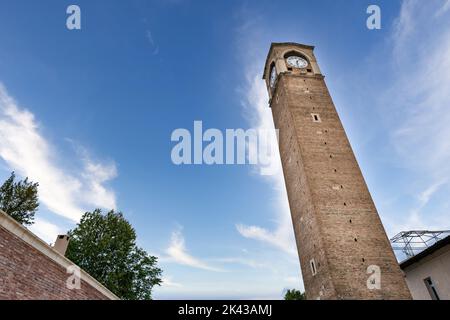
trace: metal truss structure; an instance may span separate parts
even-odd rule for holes
[[[450,235],[450,230],[437,231],[417,230],[412,231],[404,231],[399,233],[392,238],[391,241],[394,250],[401,250],[409,258],[433,245],[433,244],[449,235]]]

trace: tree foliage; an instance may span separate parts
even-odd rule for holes
[[[306,300],[306,296],[305,293],[301,293],[299,290],[293,289],[288,289],[285,295],[284,300]]]
[[[6,180],[0,188],[0,209],[7,213],[17,221],[24,225],[29,225],[33,224],[34,216],[39,206],[38,197],[38,183],[34,183],[25,178],[25,180],[15,181],[16,176],[14,172],[12,172],[10,177]]]
[[[136,234],[129,222],[124,218],[122,213],[111,211],[104,215],[99,208],[91,212],[86,212],[75,229],[69,232],[70,241],[66,254],[68,258],[91,275],[119,297],[128,300],[147,300],[152,298],[152,288],[156,285],[160,285],[162,270],[157,267],[157,258],[148,254],[136,245]]]

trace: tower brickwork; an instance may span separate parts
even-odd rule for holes
[[[267,59],[263,78],[266,80],[275,127],[279,130],[279,147],[294,229],[306,293],[308,299],[411,299],[410,294],[372,199],[322,75],[313,52],[314,47],[293,43],[274,43],[271,47]]]

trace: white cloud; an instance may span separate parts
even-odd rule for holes
[[[445,2],[442,6],[436,13],[436,17],[440,17],[438,16],[445,14],[449,9],[450,11],[450,0],[444,0]]]
[[[295,242],[292,223],[283,174],[281,170],[277,170],[275,175],[262,175],[262,178],[266,180],[272,187],[274,191],[274,209],[276,213],[276,222],[275,229],[270,230],[254,225],[248,226],[241,224],[236,225],[238,232],[244,237],[256,240],[261,241],[284,251],[293,256],[297,256],[297,252]],[[248,65],[246,76],[247,82],[243,91],[245,93],[243,104],[245,114],[248,118],[251,126],[258,130],[274,130],[274,125],[271,110],[268,105],[268,96],[264,81],[261,78],[261,66],[265,63],[261,58],[253,60],[253,64]],[[278,152],[271,152],[272,163],[276,163],[277,167],[281,169],[281,160]],[[260,167],[258,172],[261,173],[263,168]],[[275,135],[271,138],[276,141],[276,137]],[[268,150],[264,146],[262,150]],[[271,142],[273,146],[277,143]]]
[[[285,277],[284,280],[286,283],[291,285],[296,286],[300,283],[301,283],[301,280],[299,276],[288,276],[290,277]],[[304,291],[304,288],[299,289],[302,291]]]
[[[28,228],[36,235],[47,243],[52,245],[55,241],[58,235],[67,233],[64,231],[56,225],[46,220],[40,218],[36,218],[33,225],[32,225]]]
[[[243,236],[250,239],[257,240],[261,241],[277,248],[284,251],[293,256],[297,256],[297,252],[294,244],[290,235],[293,231],[292,230],[292,222],[282,220],[276,223],[278,223],[277,227],[272,231],[266,229],[258,226],[247,226],[240,224],[236,225],[238,232]],[[283,219],[285,218],[281,217]]]
[[[241,49],[238,53],[241,62],[245,67],[244,72],[245,82],[238,88],[238,92],[241,96],[244,117],[248,120],[250,127],[265,132],[274,132],[270,140],[261,142],[269,143],[269,147],[258,145],[259,150],[270,150],[270,146],[278,146],[271,109],[268,104],[268,95],[264,80],[262,80],[262,73],[267,51],[270,45],[267,39],[277,37],[274,35],[270,36],[272,29],[268,30],[263,25],[265,20],[262,15],[246,5],[243,5],[237,15],[242,21],[241,25],[236,29],[237,34],[236,45]],[[256,172],[273,190],[272,198],[267,200],[271,203],[274,212],[273,219],[274,223],[271,229],[256,225],[245,225],[240,222],[236,224],[237,231],[244,237],[258,241],[278,250],[282,253],[287,253],[290,258],[295,257],[295,261],[298,261],[293,228],[283,173],[281,169],[281,160],[278,149],[270,153],[270,162],[277,170],[270,171],[276,174],[265,175],[265,166],[256,167]],[[258,150],[256,146],[249,145],[249,151],[254,152]],[[284,29],[283,37],[289,36]]]
[[[155,55],[157,55],[159,52],[159,47],[156,43],[153,36],[152,32],[150,30],[146,30],[146,37],[151,46],[153,50],[152,54]]]
[[[185,245],[185,241],[183,236],[181,230],[177,230],[172,233],[171,240],[170,244],[166,251],[167,257],[162,257],[160,261],[165,261],[177,263],[183,265],[189,266],[195,268],[211,271],[220,272],[224,270],[216,268],[197,258],[196,258],[189,254]]]
[[[423,217],[422,213],[432,198],[434,194],[438,192],[442,188],[446,185],[447,181],[442,180],[434,183],[418,194],[416,198],[418,202],[417,206],[412,209],[409,214],[405,223],[398,226],[398,229],[405,230],[427,230],[438,230],[443,228],[440,224],[436,225],[428,219],[428,220]]]
[[[177,287],[175,288],[183,287],[183,285],[179,283],[173,281],[171,276],[166,276],[162,278],[162,287]]]
[[[87,204],[95,207],[99,206],[103,208],[110,209],[116,208],[116,201],[114,192],[103,185],[117,176],[117,171],[115,163],[110,161],[111,162],[100,163],[92,160],[87,152],[84,148],[80,147],[78,149],[81,154],[81,160],[83,164],[83,170],[80,175],[88,191],[82,194],[82,201]]]
[[[264,268],[268,269],[272,269],[272,265],[264,262],[264,263],[251,259],[239,257],[230,257],[226,258],[222,258],[214,259],[217,261],[221,263],[228,264],[237,264],[245,266],[256,269],[260,269]]]
[[[104,183],[115,177],[116,173],[115,165],[111,163],[106,165],[93,161],[85,151],[79,159],[79,167],[76,172],[70,172],[63,167],[64,160],[60,159],[56,150],[44,137],[33,113],[19,106],[15,100],[9,95],[5,87],[0,83],[0,156],[8,166],[12,170],[23,176],[28,176],[31,180],[39,183],[39,199],[50,211],[76,222],[86,210],[96,207],[111,209],[116,207],[115,195],[113,191],[105,187]],[[46,228],[50,232],[42,237],[48,238],[54,229]],[[41,221],[41,227],[48,225]]]
[[[400,13],[394,23],[393,38],[395,39],[394,44],[394,54],[399,55],[408,54],[402,51],[402,47],[406,41],[410,40],[411,35],[413,32],[414,26],[413,28],[415,18],[413,12],[417,3],[413,1],[405,0],[407,1],[403,1],[400,11]]]
[[[382,103],[388,110],[384,109],[389,116],[394,129],[391,135],[392,143],[399,157],[399,165],[415,172],[412,178],[417,186],[414,191],[416,203],[409,213],[406,223],[396,226],[405,230],[422,228],[427,229],[448,227],[449,213],[441,215],[437,221],[438,214],[426,208],[432,197],[440,190],[450,191],[447,183],[450,178],[450,168],[448,164],[450,160],[450,114],[448,110],[450,103],[450,23],[450,1],[444,0],[431,2],[426,6],[419,0],[405,0],[402,4],[400,14],[395,23],[391,41],[392,46],[394,84],[388,93],[384,95]],[[439,203],[435,202],[433,210],[439,210]]]
[[[423,7],[421,1],[403,1],[402,14],[399,18],[394,33],[394,58],[398,58],[396,68],[397,74],[396,85],[393,91],[389,94],[388,99],[395,94],[394,107],[402,111],[396,120],[399,127],[393,137],[395,144],[399,146],[398,151],[405,157],[416,160],[413,164],[440,174],[444,171],[446,175],[450,173],[448,166],[443,166],[450,158],[450,129],[448,125],[450,118],[448,107],[450,103],[449,86],[450,88],[450,24],[444,22],[450,18],[449,14],[441,16],[432,23],[428,23],[431,13],[441,10],[448,4],[438,0],[431,6]],[[407,36],[400,30],[409,30]],[[414,17],[406,19],[402,16]]]
[[[418,198],[420,202],[421,207],[425,206],[429,202],[431,198],[446,182],[445,180],[441,180],[443,181],[438,181],[430,186],[425,190],[423,192],[419,194]]]

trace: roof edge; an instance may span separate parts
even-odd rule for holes
[[[400,269],[404,269],[418,262],[428,256],[432,254],[445,246],[450,244],[450,235],[441,240],[436,242],[431,246],[417,254],[405,260],[400,263]]]

